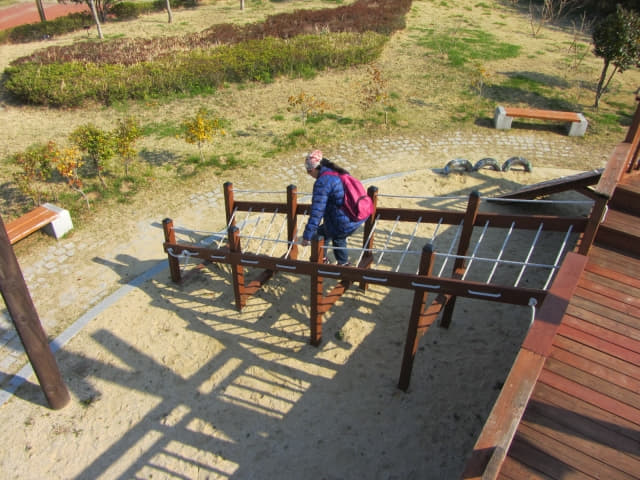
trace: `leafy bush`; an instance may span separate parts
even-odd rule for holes
[[[148,13],[154,10],[154,2],[130,2],[126,1],[124,2],[120,2],[116,4],[110,9],[110,13],[114,15],[119,20],[125,20],[137,18],[144,13]]]
[[[48,21],[28,24],[0,31],[0,43],[26,43],[73,32],[87,27],[94,23],[89,13],[74,13]],[[116,20],[128,20],[139,17],[141,15],[164,10],[166,6],[164,0],[152,0],[140,2],[118,2],[109,9],[109,14],[113,15]],[[197,5],[197,0],[171,0],[172,8],[193,7]]]
[[[265,21],[243,26],[224,24],[215,25],[201,32],[181,36],[131,39],[122,38],[109,41],[107,49],[104,42],[79,42],[66,46],[51,46],[15,60],[11,65],[18,65],[26,63],[52,63],[73,61],[99,63],[131,65],[152,60],[179,52],[190,51],[198,49],[205,50],[221,44],[235,44],[251,40],[259,40],[269,37],[288,39],[303,34],[327,32],[366,32],[370,31],[386,34],[405,27],[404,17],[410,6],[412,0],[390,0],[383,2],[376,2],[372,0],[359,0],[352,5],[330,9],[308,11],[302,10],[270,16]]]
[[[48,21],[23,25],[7,30],[6,37],[6,41],[14,43],[23,43],[40,40],[67,33],[81,29],[88,25],[92,25],[93,21],[88,13],[74,13],[69,15],[61,17]]]
[[[386,36],[370,32],[363,34],[348,33],[315,35],[303,35],[287,40],[268,38],[261,41],[253,40],[206,50],[195,51],[129,66],[121,65],[100,65],[80,62],[54,63],[43,65],[27,63],[10,67],[5,70],[6,77],[5,88],[16,98],[26,103],[55,106],[79,106],[89,99],[106,104],[129,99],[142,99],[176,93],[198,93],[209,88],[216,88],[225,82],[268,81],[278,75],[302,76],[311,69],[318,70],[343,67],[370,62],[379,56],[386,41]]]

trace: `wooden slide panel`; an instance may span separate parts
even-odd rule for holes
[[[602,327],[596,323],[592,323],[577,317],[567,314],[564,318],[563,323],[567,326],[583,332],[601,339],[605,341],[633,352],[640,354],[640,342],[625,335],[622,335],[614,331]]]
[[[495,478],[495,474],[499,471],[513,437],[544,362],[544,357],[535,353],[525,350],[521,350],[518,355],[480,435],[475,445],[471,456],[468,461],[462,478],[466,480],[473,480],[489,478]],[[494,464],[494,472],[486,472],[489,463]],[[495,455],[501,455],[500,459],[491,458]]]
[[[545,365],[545,372],[550,372],[596,392],[598,392],[612,399],[636,409],[640,409],[640,396],[632,391],[622,387],[616,384],[623,381],[619,373],[612,373],[610,379],[604,379],[596,376],[590,373],[553,358],[549,358]]]
[[[597,363],[591,359],[583,357],[563,349],[553,347],[549,358],[583,371],[593,376],[607,381],[632,392],[640,392],[640,380],[616,371],[604,365]]]
[[[575,292],[575,296],[589,299],[593,302],[599,303],[607,308],[612,309],[634,318],[640,320],[640,307],[636,307],[595,292],[589,290],[579,285]],[[634,324],[637,322],[632,320]]]
[[[533,459],[535,465],[553,478],[563,479],[578,478],[595,478],[613,480],[634,480],[633,476],[627,474],[599,460],[577,450],[571,444],[567,445],[523,423],[518,430],[518,434],[514,440],[515,452],[508,454],[526,463]]]
[[[577,472],[572,468],[563,462],[537,448],[531,439],[519,434],[515,437],[513,442],[509,451],[509,457],[527,467],[539,471],[542,476],[532,478],[546,478],[568,480],[582,480],[595,478],[581,472]]]
[[[538,383],[532,396],[531,402],[542,403],[554,406],[564,412],[572,412],[573,415],[579,415],[592,421],[600,424],[619,435],[623,437],[628,438],[630,442],[640,445],[640,430],[631,422],[622,417],[601,409],[594,405],[582,399],[542,383]]]
[[[601,449],[605,451],[607,456],[612,460],[612,465],[623,464],[632,465],[631,469],[628,467],[622,470],[630,474],[634,470],[640,472],[640,444],[627,436],[620,433],[616,428],[605,422],[558,407],[552,404],[532,401],[526,411],[524,418],[533,428],[546,428],[549,436],[554,436],[559,439],[564,438],[565,443],[573,444],[573,439],[587,442],[580,450],[587,454],[590,449],[593,457],[600,458],[604,455],[598,451]]]
[[[587,265],[585,269],[587,271],[602,278],[607,278],[613,280],[617,283],[631,287],[640,291],[640,278],[630,276],[608,268],[611,264],[607,261],[607,267],[590,261]]]
[[[607,306],[597,302],[592,301],[588,298],[573,296],[570,307],[575,307],[609,319],[623,325],[637,329],[639,326],[637,321],[631,317],[628,316],[623,312],[612,309]]]
[[[582,320],[582,321],[591,323],[600,327],[616,333],[622,336],[627,337],[635,341],[640,341],[640,329],[621,323],[604,316],[574,305],[570,304],[566,313],[571,316]]]
[[[640,380],[640,373],[636,367],[630,363],[609,354],[585,345],[572,339],[559,336],[554,343],[554,348],[559,348],[588,359],[599,364],[633,378]]]
[[[596,245],[592,247],[589,256],[589,263],[596,264],[614,271],[619,272],[628,277],[637,278],[638,271],[640,271],[640,259],[635,258],[615,251],[604,249]]]
[[[600,351],[636,366],[640,368],[640,354],[635,352],[611,343],[601,338],[562,324],[558,330],[558,334]]]
[[[579,384],[547,370],[543,370],[539,377],[539,382],[543,383],[583,400],[593,405],[613,414],[626,419],[636,425],[636,429],[640,424],[640,410],[621,402],[606,395]]]
[[[519,462],[509,457],[506,457],[501,470],[497,478],[499,480],[520,480],[524,479],[531,480],[555,480],[541,472]]]
[[[640,471],[640,460],[617,450],[616,448],[605,444],[602,440],[590,438],[580,435],[576,435],[572,428],[557,423],[552,419],[543,415],[538,411],[527,409],[519,431],[526,431],[525,435],[537,440],[536,447],[553,456],[557,454],[562,458],[568,457],[576,461],[571,463],[573,467],[582,471],[586,468],[588,473],[594,475],[597,470],[599,478],[633,478],[634,472]]]
[[[630,305],[640,306],[640,289],[623,281],[623,278],[613,278],[597,274],[588,270],[583,277],[580,285],[584,288]]]

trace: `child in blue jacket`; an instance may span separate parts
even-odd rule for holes
[[[342,208],[344,197],[344,190],[340,177],[332,172],[340,174],[347,173],[343,168],[324,158],[321,150],[315,150],[306,157],[305,166],[308,174],[315,179],[313,190],[310,216],[303,234],[302,245],[308,245],[314,234],[325,237],[326,242],[331,240],[335,257],[339,265],[348,265],[347,239],[366,220],[352,221]]]

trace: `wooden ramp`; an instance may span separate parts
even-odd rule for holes
[[[591,192],[587,187],[597,184],[601,176],[603,169],[598,169],[590,171],[578,173],[578,174],[566,176],[542,182],[524,187],[514,192],[499,196],[496,198],[525,199],[530,199],[539,198],[547,195],[569,191],[577,191],[586,195],[590,196]]]
[[[625,479],[640,478],[640,281],[636,275],[640,270],[640,261],[596,246],[592,252],[552,344],[551,350],[542,370],[497,478],[582,478]]]
[[[475,445],[462,475],[462,479],[608,479],[640,479],[640,104],[626,140],[617,146],[594,191],[597,197],[608,200],[608,210],[596,232],[594,244],[587,249],[588,255],[568,254],[533,322],[501,392]]]
[[[538,325],[530,331],[502,392],[484,428],[462,478],[535,479],[594,478],[609,479],[627,479],[640,478],[640,278],[640,259],[602,247],[593,247],[565,310],[562,304],[562,292],[552,288],[551,295],[559,295],[550,310],[561,310],[561,322],[555,326],[553,321]]]

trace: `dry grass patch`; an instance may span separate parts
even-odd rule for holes
[[[570,47],[577,41],[588,46],[590,39],[587,34],[577,35],[570,25],[545,27],[537,37],[532,36],[528,16],[503,2],[463,0],[455,3],[426,0],[415,0],[407,17],[407,29],[394,34],[375,64],[387,82],[390,107],[390,126],[384,126],[384,115],[380,106],[364,112],[359,103],[367,76],[367,66],[323,72],[309,79],[278,78],[270,84],[250,83],[227,85],[210,95],[118,104],[111,107],[96,106],[70,110],[61,110],[5,104],[0,111],[0,120],[5,126],[5,139],[0,154],[4,158],[33,144],[66,137],[77,126],[90,122],[109,130],[124,116],[136,117],[149,133],[139,144],[142,150],[140,162],[151,166],[153,182],[159,189],[170,188],[177,176],[188,171],[197,175],[200,170],[186,168],[183,161],[198,151],[175,136],[175,129],[202,105],[224,120],[228,135],[215,139],[207,154],[234,158],[246,166],[276,161],[291,151],[302,152],[315,145],[330,150],[331,146],[365,137],[438,134],[454,130],[472,131],[490,128],[492,113],[496,104],[562,105],[584,113],[590,118],[590,128],[586,136],[575,141],[612,146],[622,138],[625,126],[618,126],[619,118],[627,120],[633,109],[633,93],[640,78],[637,71],[629,71],[616,77],[598,112],[592,111],[593,87],[601,68],[601,60],[589,53],[577,66]],[[334,2],[313,1],[295,2],[248,2],[242,13],[236,1],[222,0],[192,9],[176,10],[173,25],[166,24],[166,13],[152,14],[131,22],[108,23],[103,27],[107,37],[173,35],[203,30],[215,23],[259,21],[271,14],[302,8],[326,8]],[[429,35],[449,36],[462,42],[468,32],[485,32],[491,45],[518,45],[519,56],[507,58],[474,58],[460,66],[452,65],[449,51],[429,48]],[[325,101],[330,107],[318,121],[308,123],[304,132],[298,115],[287,110],[287,98],[303,91]],[[53,43],[62,45],[86,39],[86,33],[82,32],[48,42],[0,46],[3,68],[11,60]],[[13,167],[4,163],[0,179],[6,185]],[[588,159],[584,159],[584,169],[592,168]]]

